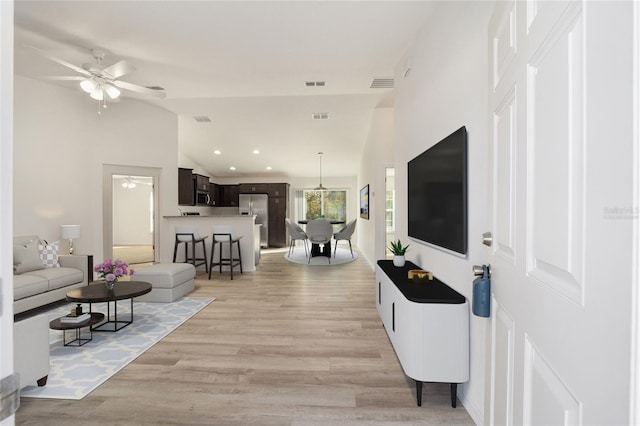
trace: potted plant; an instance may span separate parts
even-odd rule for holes
[[[394,256],[393,261],[394,266],[399,267],[403,267],[405,264],[405,254],[409,246],[409,243],[404,247],[400,239],[396,241],[391,241],[389,249]]]

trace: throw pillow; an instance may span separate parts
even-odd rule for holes
[[[38,245],[39,253],[41,261],[45,268],[59,268],[60,266],[58,258],[59,244],[59,240],[49,245],[45,240],[42,243]]]
[[[44,266],[40,258],[38,247],[38,241],[31,241],[24,245],[14,245],[13,251],[14,263],[14,274],[20,274],[31,271],[44,269]]]

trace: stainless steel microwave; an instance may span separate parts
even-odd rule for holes
[[[209,205],[210,203],[210,196],[207,192],[203,192],[197,191],[196,194],[196,204],[199,205]]]

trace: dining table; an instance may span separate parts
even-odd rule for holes
[[[330,219],[322,218],[325,220],[329,221],[332,225],[341,224],[345,224],[345,221],[343,220]],[[311,221],[309,220],[298,220],[298,223],[301,224],[305,225],[309,223]]]
[[[311,251],[310,256],[313,257],[318,256],[322,256],[331,257],[331,241],[330,241],[322,247],[318,244],[312,243]],[[346,222],[343,220],[332,219],[324,218],[319,218],[330,222],[332,225],[343,224]],[[312,220],[298,220],[298,223],[304,225],[308,224]]]

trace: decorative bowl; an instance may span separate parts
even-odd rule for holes
[[[412,280],[413,282],[420,283],[428,283],[428,282],[433,280],[433,276],[432,272],[425,270],[419,270],[415,269],[413,270],[409,270],[408,273],[408,279]]]

